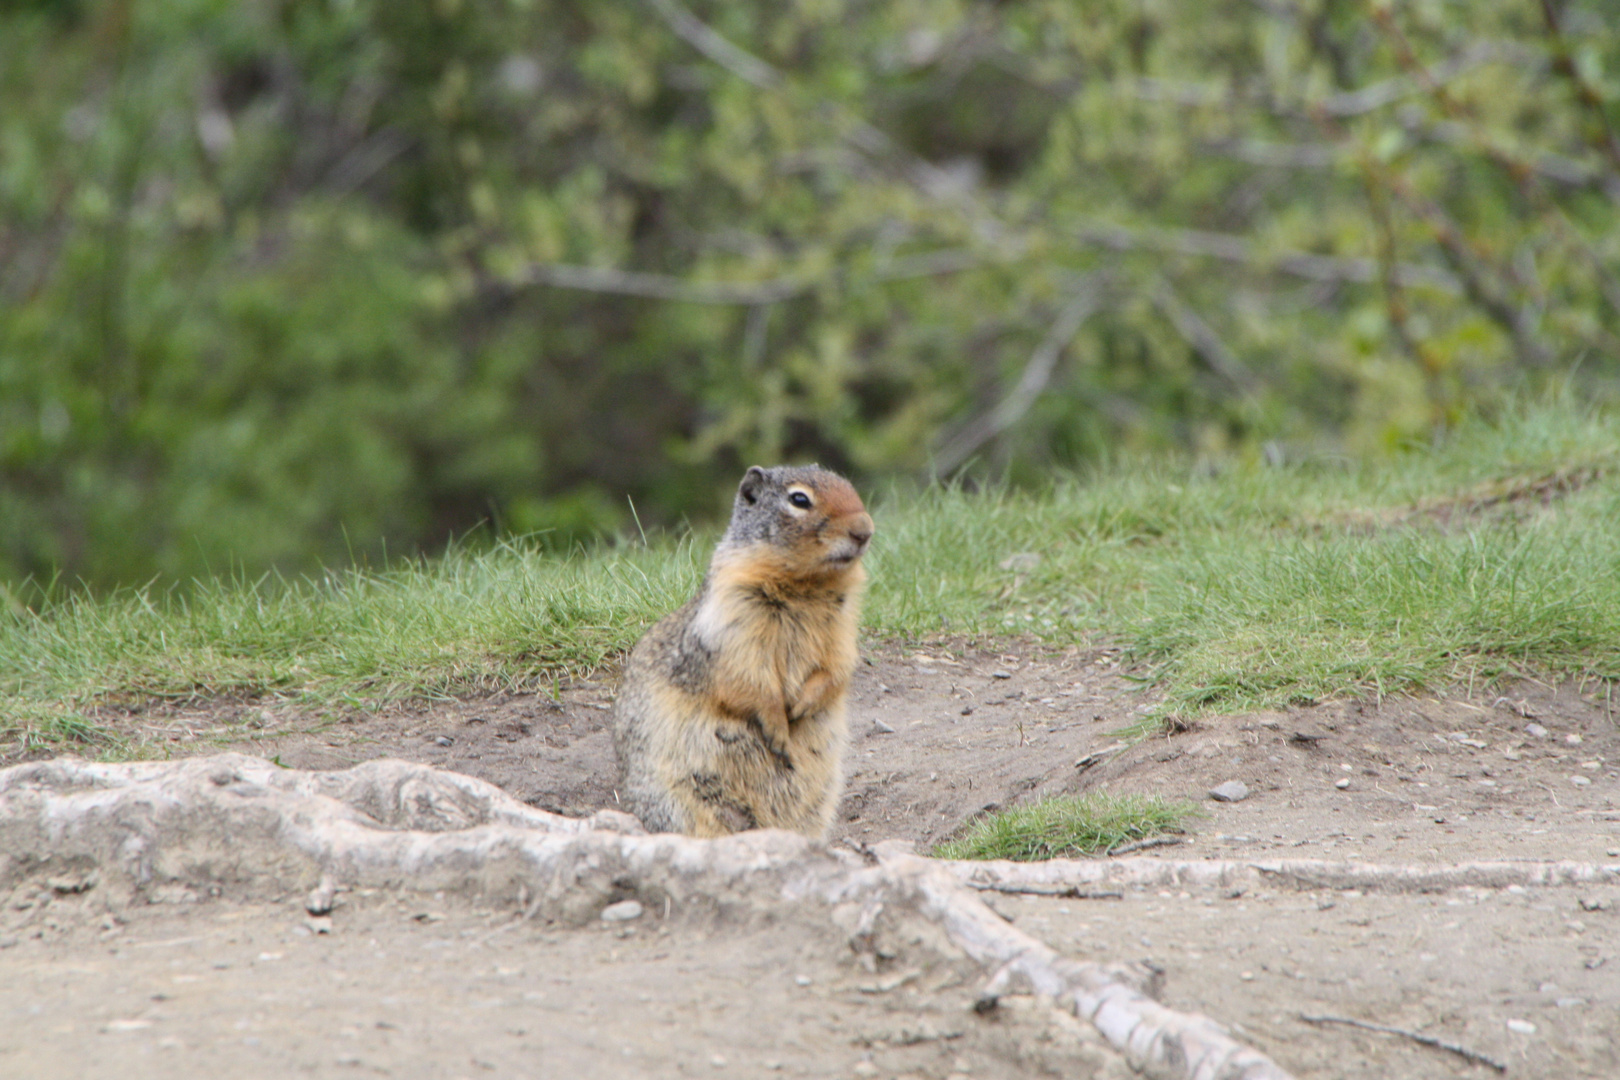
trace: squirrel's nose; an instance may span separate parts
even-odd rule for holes
[[[869,514],[863,513],[852,519],[847,529],[847,535],[864,549],[874,534],[874,524]]]

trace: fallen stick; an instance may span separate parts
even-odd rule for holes
[[[110,765],[63,759],[0,769],[0,890],[55,890],[109,903],[134,903],[216,894],[231,898],[305,897],[306,907],[329,907],[333,893],[362,888],[456,892],[574,926],[594,921],[609,904],[633,897],[651,909],[728,925],[779,921],[796,908],[848,929],[856,947],[870,947],[883,919],[923,918],[941,927],[950,943],[993,973],[984,1002],[1015,991],[1046,995],[1094,1026],[1135,1069],[1159,1080],[1288,1080],[1287,1072],[1204,1015],[1170,1010],[1151,998],[1142,977],[1119,967],[1067,960],[996,915],[945,865],[894,845],[878,845],[868,857],[818,845],[786,831],[753,831],[715,840],[646,834],[631,817],[607,810],[580,821],[531,809],[484,782],[398,761],[373,761],[336,773],[299,773],[239,754],[176,761]]]
[[[1181,861],[1150,858],[1102,860],[1053,860],[1038,862],[940,860],[960,881],[982,890],[1025,892],[1033,888],[1160,888],[1226,890],[1264,885],[1303,891],[1325,889],[1399,893],[1444,891],[1461,887],[1490,888],[1620,884],[1620,864],[1494,861],[1444,865],[1392,865],[1314,860],[1219,860]]]
[[[1352,1018],[1326,1015],[1312,1015],[1301,1013],[1300,1020],[1314,1024],[1343,1024],[1375,1032],[1402,1036],[1422,1044],[1454,1053],[1470,1061],[1488,1066],[1499,1072],[1507,1072],[1506,1064],[1472,1049],[1431,1036],[1405,1029],[1368,1022]]]
[[[1177,835],[1160,835],[1133,842],[1115,846],[1108,849],[1103,853],[1105,857],[1112,857],[1137,851],[1162,846],[1178,845],[1186,842],[1185,837]]]
[[[1036,895],[1057,898],[1105,900],[1118,900],[1124,898],[1124,892],[1117,890],[1091,890],[1072,885],[1048,885],[1036,883],[1024,884],[1009,884],[998,886],[980,886],[968,881],[969,887],[977,888],[981,891],[995,891],[1012,894]]]

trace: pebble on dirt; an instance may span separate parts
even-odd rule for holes
[[[635,900],[625,900],[609,905],[603,909],[600,918],[605,922],[625,922],[639,918],[643,913],[643,905]]]
[[[1350,781],[1349,778],[1341,778],[1336,780],[1334,786],[1341,790],[1347,789],[1350,785]]]
[[[1236,802],[1245,799],[1250,793],[1250,789],[1242,782],[1233,780],[1224,782],[1209,790],[1209,797],[1217,801],[1226,802]]]

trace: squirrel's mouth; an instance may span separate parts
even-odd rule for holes
[[[859,542],[851,538],[843,540],[836,548],[825,556],[824,561],[835,566],[847,566],[857,561],[864,552],[867,545],[863,542]]]

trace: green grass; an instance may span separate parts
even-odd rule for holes
[[[1191,803],[1171,802],[1154,796],[1114,795],[1097,792],[1050,799],[984,817],[973,823],[961,837],[938,845],[932,853],[939,858],[984,860],[995,859],[1030,861],[1067,857],[1084,857],[1106,852],[1121,845],[1180,830],[1185,821],[1199,812]]]
[[[1238,461],[1200,470],[1161,462],[1117,465],[1088,478],[1059,479],[1043,494],[935,488],[916,495],[878,494],[866,627],[873,640],[1029,635],[1055,643],[1123,644],[1165,695],[1152,720],[1358,694],[1383,694],[1526,673],[1620,679],[1620,421],[1555,403],[1464,425],[1442,445],[1364,462],[1336,460],[1277,467]],[[275,698],[326,708],[547,684],[609,663],[655,619],[691,595],[706,561],[712,534],[671,541],[617,543],[563,557],[521,541],[386,569],[337,571],[316,580],[206,581],[185,592],[144,588],[97,599],[69,591],[43,603],[20,589],[0,596],[0,740],[76,745],[108,757],[132,752],[100,707],[154,699]]]

